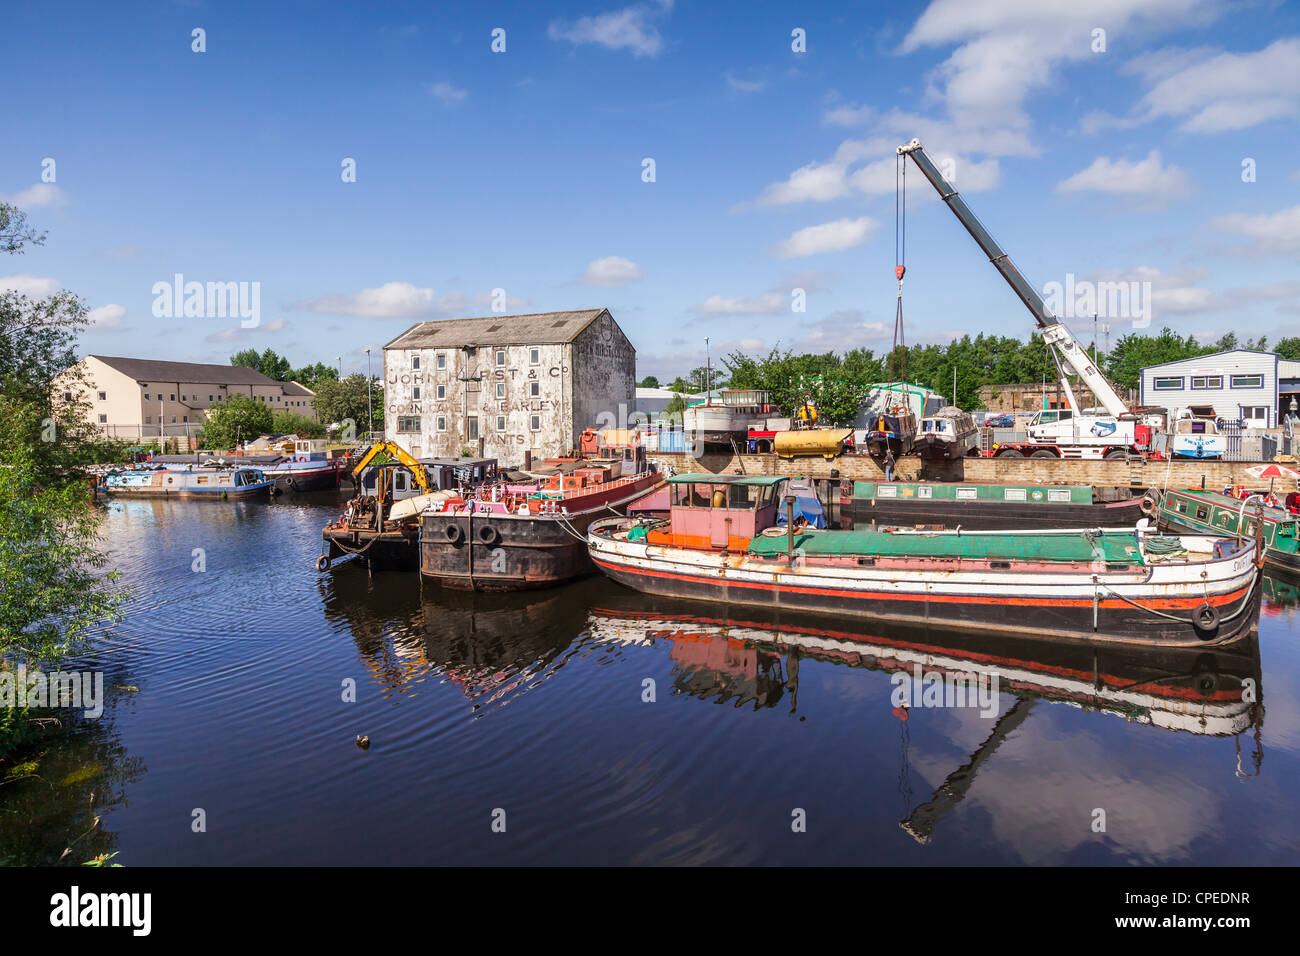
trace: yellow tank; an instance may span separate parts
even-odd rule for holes
[[[845,441],[851,438],[853,433],[852,429],[803,429],[799,430],[777,432],[773,440],[773,449],[778,456],[789,459],[799,456],[821,455],[829,460],[842,453]]]

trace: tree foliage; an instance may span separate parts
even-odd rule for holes
[[[235,394],[226,401],[208,409],[207,419],[203,426],[200,441],[203,446],[212,449],[232,449],[242,442],[255,438],[261,434],[274,431],[273,415],[270,406],[247,395]]]
[[[326,380],[316,384],[315,410],[322,422],[331,424],[336,423],[346,426],[348,422],[352,423],[357,433],[366,432],[367,398],[367,378],[360,374],[354,374],[339,380]],[[373,415],[369,430],[383,430],[383,390],[379,380],[371,382],[371,403]]]
[[[250,348],[239,351],[229,359],[232,366],[251,368],[276,381],[294,381],[314,389],[315,383],[327,380],[338,380],[338,371],[336,367],[320,362],[294,369],[289,360],[269,348],[260,353],[255,349]]]
[[[55,400],[54,379],[70,368],[57,391],[74,391],[77,334],[88,325],[86,305],[68,291],[35,300],[11,291],[0,295],[0,456],[0,655],[34,664],[55,662],[83,647],[96,627],[119,617],[123,596],[99,536],[103,513],[95,508],[85,467],[99,458],[104,447],[83,403]],[[0,248],[11,253],[21,252],[25,243],[40,243],[45,238],[26,226],[23,212],[0,202]]]

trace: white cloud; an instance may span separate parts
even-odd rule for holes
[[[832,108],[823,114],[822,120],[824,124],[852,127],[865,125],[877,112],[871,106],[863,106],[853,103],[845,103]]]
[[[1300,205],[1269,214],[1251,215],[1241,213],[1235,213],[1217,217],[1206,225],[1210,231],[1224,232],[1244,237],[1250,241],[1232,247],[1230,251],[1239,254],[1266,256],[1290,256],[1300,254]]]
[[[1204,51],[1192,51],[1171,70],[1147,72],[1149,76],[1164,74],[1141,100],[1146,119],[1169,117],[1181,119],[1181,128],[1189,132],[1212,133],[1244,129],[1272,119],[1296,115],[1300,110],[1300,38],[1278,39],[1263,50],[1247,53],[1222,52],[1207,57]]]
[[[66,197],[57,185],[48,183],[38,183],[24,190],[8,195],[0,196],[0,200],[24,209],[29,209],[44,206],[60,206],[66,204]]]
[[[572,23],[553,21],[548,28],[548,36],[554,41],[566,41],[574,45],[595,44],[611,50],[628,50],[635,56],[657,56],[663,48],[663,38],[653,20],[672,9],[671,0],[657,4],[637,4],[618,10],[581,18]]]
[[[691,311],[704,315],[768,315],[781,314],[789,311],[791,300],[788,294],[775,291],[759,296],[746,296],[730,298],[715,294],[710,296],[703,302],[693,307]]]
[[[1177,166],[1163,164],[1158,150],[1152,149],[1145,160],[1131,161],[1100,156],[1089,166],[1058,184],[1056,188],[1058,192],[1096,191],[1115,195],[1141,197],[1145,200],[1183,198],[1191,194],[1193,187],[1192,179],[1185,170]]]
[[[597,286],[620,286],[642,279],[643,275],[638,265],[629,259],[616,256],[610,256],[590,261],[583,276],[579,281],[580,285]]]
[[[796,353],[820,353],[828,351],[840,352],[855,348],[886,342],[892,335],[892,327],[882,322],[867,322],[861,310],[839,310],[801,327],[805,332],[792,346]]]
[[[830,160],[820,163],[811,163],[796,170],[783,182],[769,185],[754,204],[760,206],[781,205],[805,201],[824,201],[841,197],[848,193],[847,173],[850,165],[866,157],[865,144],[853,141],[844,141]]]
[[[109,304],[89,310],[87,317],[93,329],[116,329],[122,327],[122,319],[126,311],[124,307],[118,304]]]
[[[40,278],[25,274],[5,277],[0,277],[0,291],[11,290],[30,298],[40,298],[51,295],[60,289],[58,280],[51,278]]]
[[[257,334],[279,332],[289,327],[289,323],[282,317],[277,317],[271,321],[247,328],[237,325],[228,326],[206,336],[205,341],[214,343],[240,341]]]
[[[801,229],[773,247],[772,253],[782,258],[792,258],[848,249],[862,244],[869,240],[877,224],[869,216],[855,219],[841,219]]]
[[[446,105],[456,105],[465,100],[467,96],[467,90],[458,88],[447,82],[441,81],[427,85],[427,89],[430,94]]]
[[[467,303],[466,297],[460,292],[446,293],[439,299],[432,288],[421,288],[407,282],[388,282],[377,288],[364,289],[356,294],[336,294],[292,304],[291,309],[320,313],[379,318],[424,318],[445,317],[463,310]]]
[[[923,48],[960,44],[931,74],[930,94],[945,104],[949,116],[971,126],[1028,128],[1024,102],[1031,94],[1054,84],[1061,66],[1106,56],[1092,52],[1092,30],[1101,26],[1111,38],[1137,36],[1209,23],[1223,12],[1223,0],[1103,0],[1099,3],[1083,4],[1060,0],[1001,0],[997,3],[971,3],[967,0],[933,0],[905,37],[900,52],[911,53]]]
[[[730,89],[737,92],[748,93],[755,93],[763,91],[767,86],[766,81],[760,80],[749,81],[738,78],[728,72],[723,74]]]

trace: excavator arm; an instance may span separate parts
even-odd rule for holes
[[[958,193],[929,158],[918,139],[913,139],[910,143],[897,147],[899,156],[909,156],[1020,299],[1032,313],[1044,339],[1089,388],[1109,414],[1117,417],[1128,412],[1128,407],[1093,363],[1086,350],[1079,346],[1061,320],[1054,316],[1041,296],[1012,263],[1008,255],[991,236]],[[1073,408],[1076,402],[1063,373],[1061,378]]]
[[[353,481],[358,481],[363,470],[373,462],[381,454],[386,454],[404,465],[413,475],[415,481],[423,493],[428,494],[434,490],[429,483],[423,466],[395,442],[385,440],[377,442],[369,449],[352,470]]]

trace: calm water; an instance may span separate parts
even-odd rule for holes
[[[83,664],[105,669],[111,696],[104,715],[44,749],[38,777],[0,786],[0,861],[52,862],[71,844],[73,862],[115,849],[124,864],[642,863],[1037,864],[1082,863],[1296,863],[1300,843],[1296,801],[1300,779],[1300,627],[1295,588],[1270,580],[1258,640],[1231,651],[1154,654],[1050,647],[814,619],[780,619],[703,604],[647,600],[600,578],[533,595],[467,596],[420,588],[417,574],[376,574],[346,563],[318,574],[319,531],[341,498],[250,503],[118,502],[108,505],[112,551],[134,593],[125,622]],[[890,673],[917,662],[927,668],[996,667],[1001,675],[994,713],[951,707],[894,712]],[[1243,678],[1259,686],[1262,708],[1239,703]],[[1208,698],[1216,708],[1204,724],[1180,712]],[[207,833],[190,830],[195,808],[206,813]],[[1106,833],[1092,832],[1095,808],[1106,813]],[[791,832],[796,808],[806,814],[806,833]],[[356,703],[341,700],[347,679],[356,681]],[[205,550],[206,571],[193,571],[194,549]],[[491,830],[497,808],[505,810],[506,832]]]

